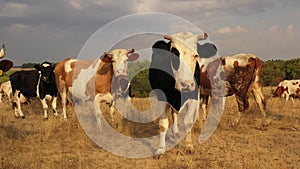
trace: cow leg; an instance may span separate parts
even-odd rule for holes
[[[110,108],[112,106],[113,102],[113,98],[111,94],[97,94],[94,99],[95,113],[96,118],[97,122],[97,126],[100,128],[102,128],[101,118],[102,114],[101,112],[100,105],[101,102],[105,102],[109,104]]]
[[[175,112],[174,111],[171,107],[170,110],[172,115],[173,123],[172,132],[173,130],[173,135],[177,138],[179,138],[178,122],[178,114]]]
[[[245,107],[246,107],[248,106],[244,104],[249,104],[248,101],[244,101],[247,100],[241,96],[236,95],[236,99],[238,104],[238,107],[239,111],[235,119],[232,124],[234,126],[235,126],[239,124],[242,113],[245,111]]]
[[[111,119],[111,122],[114,123],[114,119],[115,107],[115,103],[114,102],[110,105],[109,106],[110,115]],[[124,106],[125,106],[125,105],[124,104]]]
[[[184,124],[186,128],[187,135],[185,139],[186,145],[186,150],[187,154],[191,154],[194,149],[194,147],[192,141],[192,130],[191,130],[193,125],[196,120],[198,113],[199,104],[198,100],[194,100],[190,99],[191,100],[187,100],[185,104],[184,103],[183,108],[181,108],[179,113],[185,115],[184,118]]]
[[[206,121],[207,115],[207,108],[209,96],[201,96],[200,101],[201,108],[203,112],[202,120],[203,122]],[[200,121],[200,118],[197,119]],[[198,117],[200,117],[199,115]]]
[[[157,109],[159,109],[165,107],[165,108],[162,114],[160,115],[159,120],[159,139],[158,148],[155,154],[158,155],[159,155],[165,152],[166,150],[166,144],[165,139],[166,141],[166,134],[169,126],[168,113],[168,109],[170,108],[169,104],[167,107],[167,104],[164,102],[159,102],[158,105]],[[158,110],[158,112],[162,112],[160,111]]]
[[[55,96],[53,96],[52,105],[53,110],[54,114],[54,116],[58,116],[57,109],[56,110],[57,106],[57,97]]]
[[[259,89],[254,89],[253,92],[252,92],[255,98],[255,100],[257,104],[258,105],[261,112],[262,117],[261,117],[262,119],[261,124],[261,128],[263,129],[267,127],[266,118],[266,113],[265,109],[266,103],[263,95],[261,91],[261,88],[257,88]]]
[[[48,119],[48,113],[47,112],[48,106],[46,102],[46,101],[45,97],[44,99],[41,99],[41,101],[44,113],[44,119]]]
[[[63,90],[63,92],[60,92],[61,99],[62,105],[63,109],[62,107],[63,114],[63,118],[66,119],[67,119],[66,111],[67,97],[66,90]]]
[[[19,118],[18,117],[20,116],[21,118],[25,118],[25,117],[21,109],[21,105],[20,100],[21,95],[19,91],[16,91],[14,97],[15,95],[14,100],[14,104],[13,102],[15,111],[15,117]],[[20,94],[20,98],[19,96]]]

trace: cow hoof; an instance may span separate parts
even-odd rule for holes
[[[54,116],[57,117],[58,115],[58,113],[54,113]]]
[[[44,121],[48,120],[48,117],[44,117],[43,120],[46,120]]]
[[[156,150],[158,151],[155,152],[155,156],[153,158],[159,159],[162,153],[163,155],[165,153],[165,149],[164,148],[160,148]]]
[[[187,153],[185,154],[192,155],[193,151],[192,149],[187,149],[186,152]]]
[[[190,155],[193,154],[194,150],[194,149],[193,145],[187,145],[185,152],[186,150],[186,154]]]
[[[23,119],[27,118],[25,116],[21,116],[22,120]]]
[[[263,126],[262,124],[260,130],[265,131],[269,128],[268,127],[265,123]]]
[[[153,159],[155,159],[159,160],[161,155],[161,154],[157,155],[155,155],[154,154]]]

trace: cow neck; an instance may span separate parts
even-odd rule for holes
[[[111,92],[111,88],[113,75],[113,67],[111,62],[107,62],[101,61],[101,62],[97,71],[95,79],[95,90],[96,94],[99,93],[106,94]]]

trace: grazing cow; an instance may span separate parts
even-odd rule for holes
[[[206,115],[208,100],[208,96],[213,95],[219,97],[231,96],[231,95],[235,94],[238,105],[239,112],[233,124],[235,125],[239,123],[240,119],[242,113],[249,108],[249,104],[248,99],[251,92],[254,96],[255,100],[261,112],[262,116],[261,126],[263,130],[266,126],[265,100],[262,93],[261,76],[262,65],[261,60],[257,57],[251,54],[237,54],[237,55],[218,58],[208,63],[207,65],[199,63],[201,72],[200,73],[200,98],[204,100],[201,101],[203,112],[203,119],[206,120]],[[219,92],[215,89],[214,93],[211,92],[212,88],[217,88],[216,83],[221,80],[226,80],[226,86],[225,90]]]
[[[15,116],[25,118],[25,117],[21,109],[21,104],[20,106],[22,96],[27,98],[31,98],[38,97],[41,101],[43,107],[44,115],[45,120],[49,117],[47,112],[48,106],[46,102],[46,96],[52,96],[52,106],[55,116],[57,116],[56,105],[57,97],[58,93],[56,84],[55,82],[54,65],[48,62],[44,62],[34,66],[36,70],[32,70],[26,71],[24,70],[13,73],[10,77],[11,84],[13,96],[13,106],[15,110]]]
[[[111,115],[113,111],[112,103],[113,104],[112,88],[111,90],[114,77],[123,76],[127,76],[127,69],[128,61],[132,61],[136,60],[140,56],[136,53],[133,53],[134,49],[129,50],[123,49],[115,49],[109,52],[105,52],[103,56],[94,60],[79,60],[71,58],[65,60],[57,64],[56,69],[55,67],[56,81],[58,86],[58,90],[61,96],[63,109],[63,115],[65,119],[67,118],[66,113],[66,105],[67,99],[71,101],[75,98],[82,101],[92,100],[100,111],[100,102],[105,102],[110,105]],[[98,125],[101,126],[100,121],[100,117],[97,117]]]
[[[300,80],[298,79],[296,80],[285,80],[280,82],[277,87],[275,91],[272,96],[273,97],[282,97],[286,99],[286,103],[291,97],[291,99],[294,103],[293,97],[300,97]]]
[[[152,89],[155,90],[158,102],[158,113],[160,113],[160,108],[164,109],[159,118],[159,125],[160,131],[158,148],[156,152],[156,156],[166,151],[166,136],[169,125],[168,117],[168,113],[171,113],[174,120],[173,129],[173,134],[177,135],[179,133],[177,125],[177,115],[174,110],[178,111],[178,114],[185,114],[188,112],[194,112],[197,110],[198,102],[198,92],[197,88],[199,81],[199,67],[197,63],[198,52],[197,51],[197,44],[198,46],[198,51],[202,50],[207,52],[206,56],[211,56],[216,54],[216,48],[213,44],[207,43],[203,45],[199,45],[196,41],[207,39],[207,35],[205,32],[204,37],[199,35],[195,35],[189,32],[182,32],[171,35],[165,35],[164,38],[170,41],[168,42],[162,41],[158,41],[152,46],[153,52],[149,72],[149,79]],[[190,135],[188,135],[186,139],[188,143],[187,147],[189,152],[193,147]],[[191,120],[184,125],[191,125]],[[195,82],[195,77],[198,78]]]
[[[2,98],[5,97],[7,97],[9,102],[11,101],[12,92],[11,85],[10,81],[5,81],[7,82],[3,82],[0,86],[0,102],[2,102]]]

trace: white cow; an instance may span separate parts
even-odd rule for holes
[[[286,103],[291,97],[291,99],[294,103],[293,97],[300,97],[300,79],[295,79],[297,80],[285,80],[280,82],[275,91],[272,97],[282,97],[286,99]]]

